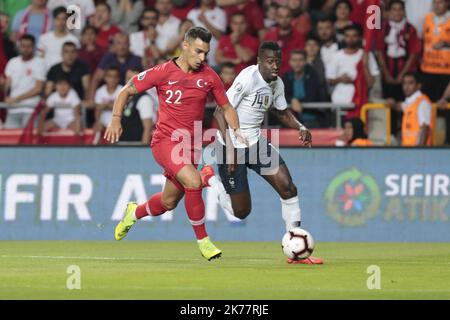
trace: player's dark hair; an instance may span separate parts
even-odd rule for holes
[[[258,51],[258,56],[262,56],[263,55],[265,51],[270,51],[281,52],[281,48],[280,47],[276,42],[270,41],[265,41],[261,43],[261,44]]]
[[[65,7],[61,6],[57,7],[52,11],[53,18],[55,18],[62,13],[63,13],[67,16],[68,15],[67,10]]]
[[[21,36],[19,41],[22,42],[20,41],[26,40],[31,41],[33,45],[34,46],[36,42],[36,40],[34,36],[30,34],[25,34]]]
[[[421,84],[422,84],[422,80],[421,75],[417,72],[408,72],[404,74],[403,79],[407,77],[411,77],[415,79],[416,83]]]
[[[359,24],[353,24],[344,28],[344,34],[348,31],[355,31],[359,34],[358,35],[362,37],[363,33],[363,30]]]
[[[211,32],[208,30],[202,27],[192,27],[186,32],[185,37],[185,41],[193,41],[197,39],[197,38],[201,40],[206,43],[210,43],[212,36]]]
[[[296,50],[292,50],[290,53],[290,56],[297,55],[295,54],[303,55],[304,58],[308,57],[307,56],[306,52],[304,50],[298,49],[294,49]]]
[[[391,10],[393,6],[393,5],[397,4],[401,6],[404,11],[405,9],[405,3],[401,0],[392,0],[389,2],[388,9],[389,10]]]
[[[73,42],[71,41],[68,41],[64,42],[64,43],[62,47],[64,49],[66,47],[73,47],[77,49],[77,45]]]

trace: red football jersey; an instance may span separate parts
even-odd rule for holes
[[[206,100],[210,91],[219,106],[223,106],[229,103],[223,84],[220,78],[212,68],[204,64],[197,70],[191,73],[187,73],[177,66],[173,59],[163,64],[151,68],[133,77],[133,81],[138,92],[142,92],[156,86],[159,101],[158,114],[158,120],[152,142],[162,136],[170,138],[174,130],[181,129],[188,130],[193,137],[194,125],[194,121],[202,121],[204,113]]]

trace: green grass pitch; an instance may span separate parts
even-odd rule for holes
[[[216,242],[224,253],[221,259],[208,262],[201,257],[194,242],[181,242],[125,241],[121,242],[55,241],[0,241],[0,299],[450,299],[450,244],[410,243],[318,243],[314,254],[322,257],[326,264],[321,266],[289,265],[284,261],[279,242]],[[75,264],[81,269],[81,290],[67,290],[66,283],[68,278],[67,267]],[[369,275],[366,268],[371,265],[378,265],[381,271],[381,290],[369,290],[366,283]]]

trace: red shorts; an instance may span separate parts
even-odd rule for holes
[[[169,138],[158,138],[157,141],[152,141],[152,146],[151,146],[153,155],[156,161],[164,170],[164,176],[176,185],[178,189],[184,191],[184,188],[176,178],[177,173],[186,165],[192,165],[197,168],[200,160],[202,149],[193,149],[192,145],[185,145],[177,141],[173,141]]]

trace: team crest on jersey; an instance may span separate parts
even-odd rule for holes
[[[237,92],[238,92],[242,91],[243,87],[243,86],[242,84],[238,82],[235,86],[236,93]]]
[[[198,79],[196,83],[199,88],[203,88],[203,87],[207,86],[207,82],[205,80],[201,79]]]
[[[141,81],[145,78],[146,75],[146,71],[142,71],[144,72],[139,73],[137,77],[138,80]]]

